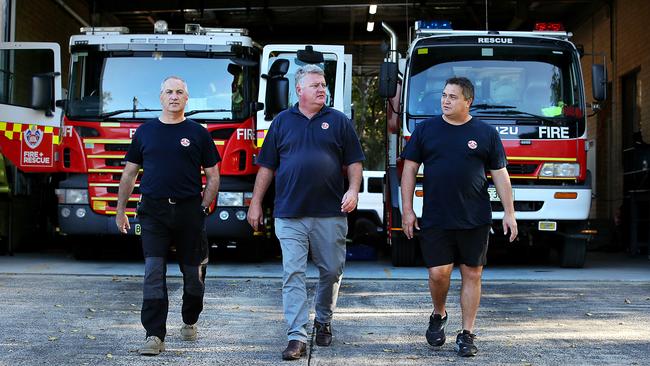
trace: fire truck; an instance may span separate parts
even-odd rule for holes
[[[60,47],[53,43],[1,43],[0,64],[3,74],[0,99],[0,152],[7,158],[18,174],[37,186],[45,175],[56,196],[56,213],[52,220],[62,235],[74,236],[119,235],[114,223],[119,183],[124,164],[124,157],[137,126],[160,114],[159,85],[166,76],[176,75],[187,81],[190,95],[185,115],[199,122],[209,131],[222,158],[220,165],[221,183],[218,197],[206,222],[207,235],[215,245],[244,248],[248,256],[259,257],[271,232],[254,232],[245,220],[257,170],[254,161],[273,117],[296,99],[292,94],[293,73],[297,67],[311,62],[326,69],[329,88],[328,104],[344,111],[345,92],[346,68],[351,76],[351,65],[344,66],[346,58],[342,46],[269,45],[262,47],[254,42],[243,28],[205,28],[197,24],[186,24],[184,34],[171,33],[163,20],[155,23],[153,34],[130,34],[125,27],[88,27],[69,39],[70,63],[67,95],[61,89]],[[128,201],[127,214],[131,219],[132,235],[139,235],[141,229],[135,213],[140,196],[139,177],[134,192]],[[95,250],[92,241],[87,241],[81,250]],[[272,208],[270,198],[267,208],[270,214]]]
[[[571,34],[561,30],[558,24],[538,24],[535,31],[466,31],[452,30],[448,22],[415,22],[413,38],[405,59],[400,59],[396,50],[397,38],[389,25],[383,23],[383,28],[391,37],[390,53],[380,69],[380,96],[388,98],[387,108],[385,212],[388,237],[394,265],[414,265],[420,256],[417,238],[408,241],[401,229],[401,211],[400,182],[402,163],[398,156],[417,124],[433,116],[441,114],[440,98],[446,79],[455,76],[467,77],[475,85],[475,96],[470,113],[496,129],[501,137],[508,160],[507,168],[513,185],[514,203],[519,229],[519,245],[533,246],[545,244],[557,247],[562,267],[580,267],[584,265],[588,240],[595,232],[588,223],[592,194],[592,173],[587,168],[587,157],[590,146],[587,140],[587,108],[580,61],[583,52],[570,41]],[[503,207],[487,172],[490,185],[488,192],[492,207],[493,229],[492,240],[502,236],[501,223]],[[592,65],[593,98],[599,102],[605,98],[605,70],[603,65]],[[423,167],[417,175],[413,204],[417,217],[421,218],[423,199]],[[597,104],[592,103],[592,109],[598,110]]]

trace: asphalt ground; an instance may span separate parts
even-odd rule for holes
[[[157,357],[142,357],[135,352],[145,337],[140,322],[141,276],[129,276],[86,274],[8,273],[0,266],[0,302],[0,365],[291,365],[446,365],[450,364],[513,365],[649,365],[650,337],[650,280],[615,281],[589,280],[486,280],[483,284],[483,296],[475,331],[480,354],[471,359],[460,359],[453,350],[453,342],[460,327],[459,291],[460,281],[453,279],[448,302],[449,322],[447,343],[438,350],[428,346],[424,337],[431,306],[426,281],[419,279],[344,279],[333,324],[335,337],[332,346],[327,348],[310,345],[307,356],[298,361],[283,362],[279,356],[286,345],[285,329],[281,308],[281,280],[275,277],[256,276],[254,266],[250,265],[250,276],[221,278],[209,277],[206,284],[205,308],[199,323],[199,341],[182,342],[179,335],[182,280],[174,275],[168,280],[170,303],[166,351]],[[315,279],[309,279],[309,293],[313,295]],[[3,256],[0,265],[10,260]]]

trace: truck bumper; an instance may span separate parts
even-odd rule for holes
[[[91,210],[88,205],[71,205],[59,204],[58,209],[59,228],[62,234],[71,235],[121,235],[115,223],[115,216],[111,215],[100,215]],[[242,240],[251,239],[255,236],[251,227],[246,220],[247,208],[239,207],[230,207],[228,208],[218,208],[216,212],[212,212],[206,219],[206,230],[209,238],[214,238],[236,240]],[[129,217],[129,221],[131,225],[131,229],[127,235],[139,235],[139,222],[137,217]]]
[[[528,188],[515,186],[513,188],[516,216],[517,220],[584,220],[588,219],[591,205],[592,195],[591,189],[583,186],[577,187],[541,187]],[[555,198],[556,193],[577,193],[576,199],[561,199]],[[503,211],[492,211],[492,218],[496,220],[502,219],[504,215]]]

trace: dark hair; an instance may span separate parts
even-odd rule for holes
[[[468,100],[472,99],[473,101],[474,95],[474,87],[472,83],[468,78],[462,77],[454,77],[447,79],[445,83],[445,87],[450,84],[460,86],[462,90],[463,96]]]

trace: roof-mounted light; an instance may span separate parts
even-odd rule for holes
[[[436,21],[416,21],[415,24],[415,30],[432,29],[445,29],[452,30],[451,21],[444,21],[438,20]]]
[[[128,34],[130,30],[126,27],[82,27],[79,32],[89,35],[95,34],[96,35],[107,35]]]
[[[536,23],[535,24],[534,31],[563,31],[565,30],[563,24],[558,22],[538,22]]]
[[[204,35],[210,35],[227,34],[243,36],[248,36],[248,30],[244,28],[219,28],[203,27],[199,24],[185,24],[185,33],[189,34]]]
[[[159,20],[154,23],[154,33],[159,34],[166,34],[168,31],[168,24],[166,21],[162,20]]]

